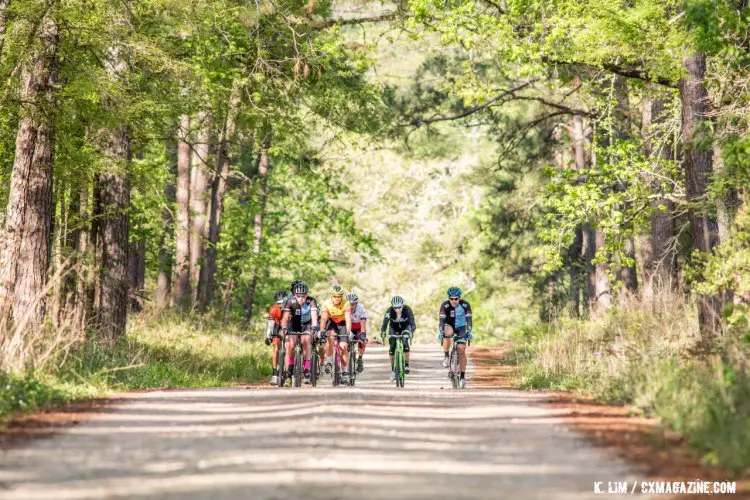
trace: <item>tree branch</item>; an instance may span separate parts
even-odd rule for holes
[[[408,124],[417,127],[443,121],[451,121],[463,118],[488,108],[495,104],[496,102],[509,96],[514,96],[515,93],[531,85],[539,80],[538,78],[531,80],[511,89],[505,91],[499,95],[492,98],[480,105],[468,109],[455,115],[440,115],[429,118],[418,118],[413,120]]]
[[[663,77],[651,77],[643,68],[633,67],[626,67],[610,62],[604,62],[601,67],[609,72],[630,78],[635,78],[647,82],[657,84],[671,88],[678,88],[680,82]],[[554,64],[576,66],[580,66],[595,70],[601,69],[591,64],[573,61],[563,61],[549,58],[548,56],[542,56],[541,61],[548,64]]]
[[[341,25],[356,25],[370,23],[376,23],[390,21],[396,19],[398,14],[397,12],[389,12],[387,13],[371,16],[351,18],[337,18],[318,21],[294,16],[290,16],[286,19],[293,25],[307,25],[314,29],[323,29],[334,26]]]

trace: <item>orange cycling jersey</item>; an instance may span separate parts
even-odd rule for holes
[[[273,304],[270,309],[268,319],[274,321],[277,326],[281,324],[282,313],[281,309],[278,304]]]
[[[345,312],[351,310],[351,305],[346,299],[342,299],[338,306],[334,305],[332,299],[325,300],[320,312],[327,311],[330,319],[336,323],[339,323],[345,319]]]

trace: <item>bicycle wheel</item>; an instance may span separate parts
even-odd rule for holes
[[[396,387],[403,387],[404,379],[403,364],[403,351],[400,344],[400,339],[399,344],[396,351],[394,361],[394,369],[396,377]]]
[[[457,349],[454,347],[451,352],[450,359],[450,367],[452,386],[454,389],[458,389],[460,384],[460,372]]]
[[[313,344],[310,367],[311,371],[311,386],[316,388],[317,383],[318,373],[317,375],[318,365],[318,360],[317,345]]]
[[[295,362],[293,376],[294,374],[294,387],[301,387],[302,383],[303,358],[302,353],[301,342],[301,338],[296,345],[295,352]]]
[[[341,378],[342,372],[341,367],[340,348],[337,346],[335,346],[333,364],[332,384],[334,388],[341,384]]]
[[[348,366],[349,378],[349,386],[355,386],[356,377],[357,373],[356,370],[357,358],[358,354],[356,348],[354,348],[354,343],[350,347],[350,353]]]
[[[278,381],[279,379],[278,387],[283,387],[286,379],[285,359],[286,355],[285,344],[285,339],[282,338],[280,345],[278,361],[277,368],[278,366]]]

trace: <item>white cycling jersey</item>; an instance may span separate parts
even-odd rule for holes
[[[365,308],[362,304],[358,303],[355,309],[352,310],[351,315],[352,327],[359,326],[362,320],[368,320],[368,314]]]

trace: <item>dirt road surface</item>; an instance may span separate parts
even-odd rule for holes
[[[620,497],[594,493],[594,482],[622,481],[638,480],[642,471],[599,448],[562,424],[561,411],[539,404],[543,396],[511,390],[471,389],[457,391],[450,388],[438,346],[414,346],[412,354],[412,370],[404,389],[397,389],[388,381],[386,348],[370,347],[365,358],[366,368],[354,387],[332,388],[327,377],[318,388],[284,389],[265,387],[170,391],[131,394],[84,422],[47,438],[32,440],[24,446],[0,452],[0,499],[39,499],[172,498],[201,499],[355,499],[359,500],[438,499],[579,499]]]

